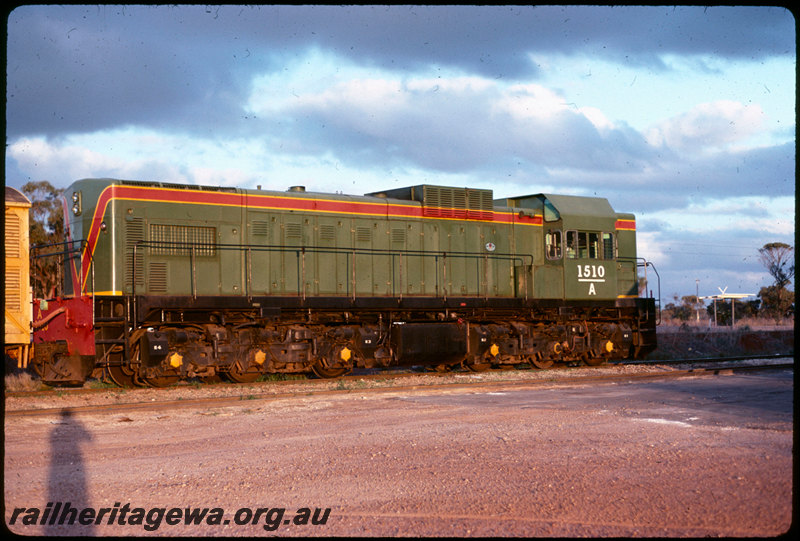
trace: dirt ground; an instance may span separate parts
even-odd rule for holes
[[[697,377],[658,383],[541,385],[525,389],[498,383],[491,388],[422,389],[371,393],[354,390],[345,394],[245,400],[234,405],[149,411],[135,410],[5,419],[5,520],[11,531],[22,535],[347,536],[772,536],[786,532],[792,519],[792,372],[782,377]],[[105,515],[87,525],[49,524],[42,514],[62,514],[66,506],[80,511],[87,508]],[[186,524],[187,509],[208,511],[199,524]]]

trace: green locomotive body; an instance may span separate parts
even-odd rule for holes
[[[655,300],[639,297],[634,216],[614,212],[606,199],[542,194],[493,201],[491,190],[422,185],[357,196],[306,192],[301,186],[282,192],[87,178],[66,189],[67,233],[77,252],[63,261],[64,291],[59,298],[34,302],[36,318],[53,320],[34,336],[34,362],[49,383],[77,383],[100,371],[119,384],[165,385],[186,377],[248,381],[270,372],[313,372],[324,377],[337,376],[354,368],[398,365],[464,366],[478,370],[499,365],[531,364],[544,368],[556,362],[599,362],[643,356],[655,346]],[[72,317],[52,315],[63,307]]]

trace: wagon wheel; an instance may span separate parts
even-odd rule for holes
[[[42,364],[36,363],[31,363],[30,365],[29,363],[29,368],[41,379],[43,376],[44,372],[44,368]]]
[[[248,371],[242,368],[242,363],[238,360],[230,366],[227,375],[230,380],[237,383],[250,383],[255,381],[262,375],[259,371],[253,372]]]

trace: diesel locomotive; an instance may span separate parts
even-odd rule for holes
[[[58,257],[62,285],[53,297],[33,300],[33,366],[50,385],[74,385],[100,375],[120,385],[166,386],[183,379],[251,381],[269,373],[313,373],[320,377],[337,377],[356,368],[426,366],[440,370],[462,367],[478,371],[494,367],[525,365],[546,369],[556,363],[600,364],[612,359],[641,358],[656,347],[656,300],[640,292],[639,270],[650,264],[636,257],[636,223],[633,215],[615,212],[605,198],[544,194],[493,200],[493,190],[420,185],[357,196],[308,192],[301,186],[275,191],[109,179],[83,179],[64,190],[65,245],[47,257]]]

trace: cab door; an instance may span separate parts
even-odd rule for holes
[[[245,267],[245,252],[242,248],[242,221],[230,222],[221,224],[218,232],[220,271],[220,295],[241,295],[245,292],[243,288],[244,278],[243,274]],[[202,280],[202,276],[198,276],[198,280]]]
[[[545,225],[543,238],[544,244],[544,260],[542,265],[536,265],[534,273],[534,289],[536,298],[547,299],[565,299],[564,282],[564,237],[560,221]]]

